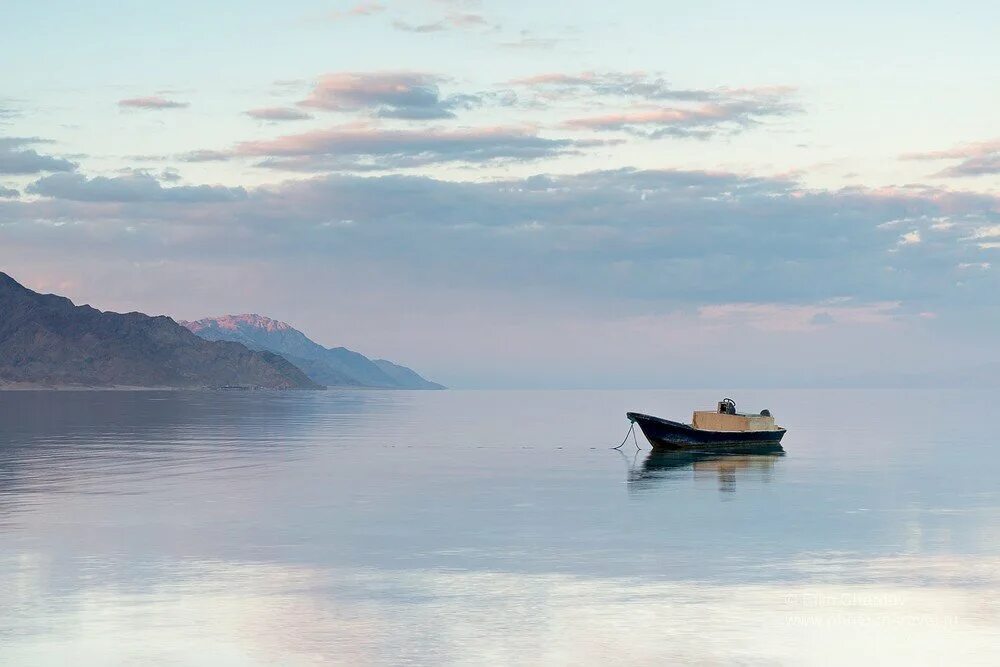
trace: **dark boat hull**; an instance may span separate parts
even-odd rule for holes
[[[766,451],[783,451],[779,443],[786,431],[782,428],[765,431],[713,431],[696,429],[689,425],[639,413],[628,412],[627,418],[638,425],[654,450],[686,450],[738,451],[743,450]]]

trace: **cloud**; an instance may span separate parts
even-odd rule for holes
[[[598,96],[635,98],[647,101],[661,101],[666,100],[722,103],[736,99],[757,98],[786,98],[794,94],[795,88],[788,86],[770,86],[735,88],[724,87],[709,89],[696,89],[674,88],[664,77],[644,72],[602,72],[587,71],[578,73],[548,72],[512,80],[509,84],[531,89],[550,98],[565,97],[579,97],[582,93]]]
[[[231,154],[223,151],[205,149],[188,152],[177,157],[182,161],[192,163],[209,162],[224,161],[230,159]]]
[[[718,134],[738,133],[771,119],[790,115],[802,110],[793,100],[794,89],[783,86],[744,88],[684,89],[671,87],[663,78],[641,73],[545,73],[515,80],[486,92],[445,95],[440,91],[447,78],[424,72],[343,72],[326,74],[319,79],[310,95],[299,103],[300,107],[342,112],[361,112],[373,117],[418,120],[454,118],[458,110],[487,106],[519,106],[541,108],[570,104],[575,110],[583,99],[590,106],[614,110],[603,113],[563,120],[562,127],[570,130],[596,132],[615,131],[650,138],[669,136],[706,138]]]
[[[455,162],[478,163],[508,160],[530,160],[556,156],[571,152],[587,143],[539,137],[533,128],[507,127],[492,127],[457,130],[447,130],[432,128],[416,130],[387,130],[364,124],[350,124],[327,129],[285,136],[274,139],[245,142],[236,146],[235,155],[266,158],[262,166],[295,170],[312,171],[373,168],[382,169],[414,167],[427,164]]]
[[[794,89],[783,86],[748,88],[688,89],[673,88],[663,77],[655,77],[643,72],[625,73],[616,72],[606,73],[585,72],[577,74],[551,72],[514,80],[509,84],[532,93],[536,105],[547,106],[567,100],[592,99],[596,105],[620,107],[613,112],[570,119],[563,124],[568,128],[598,131],[620,131],[651,138],[670,136],[706,138],[715,134],[740,132],[771,117],[786,116],[801,110],[791,99]]]
[[[16,198],[20,196],[20,192],[18,190],[1,186],[0,187],[0,198]]]
[[[141,97],[125,99],[119,101],[118,106],[122,108],[136,109],[159,110],[185,108],[189,106],[189,103],[171,100],[158,96]]]
[[[814,326],[826,326],[834,324],[836,321],[830,313],[825,310],[816,313],[810,318],[809,323]]]
[[[245,114],[255,119],[271,121],[286,121],[303,120],[312,119],[311,115],[298,109],[282,107],[269,107],[247,110]]]
[[[974,230],[973,237],[978,239],[983,238],[1000,238],[1000,224],[996,224],[992,225],[979,227]]]
[[[68,160],[38,153],[35,149],[25,148],[29,145],[48,142],[38,138],[0,137],[0,174],[35,174],[43,172],[63,172],[75,170],[76,165]]]
[[[439,20],[426,23],[411,23],[401,20],[394,20],[391,25],[398,30],[415,33],[432,33],[453,30],[474,30],[478,29],[491,30],[500,27],[487,20],[482,14],[467,12],[451,12]]]
[[[663,107],[649,108],[639,107],[631,110],[609,114],[571,119],[563,123],[567,128],[601,131],[622,131],[650,138],[658,138],[666,136],[706,138],[719,133],[735,133],[759,124],[764,117],[785,115],[788,111],[786,105],[750,100],[719,104],[704,104],[693,107]]]
[[[355,73],[343,72],[321,76],[309,97],[299,103],[301,106],[329,111],[367,111],[378,117],[405,119],[441,119],[454,117],[456,109],[469,108],[477,104],[479,99],[470,95],[459,95],[443,98],[438,85],[447,79],[426,73],[412,72]]]
[[[934,175],[940,177],[969,177],[987,175],[1000,174],[1000,139],[988,141],[965,144],[945,150],[919,153],[904,154],[901,159],[929,161],[950,160],[959,162],[942,170]]]
[[[386,6],[374,0],[364,0],[346,10],[340,11],[335,11],[328,15],[329,19],[335,21],[339,21],[347,19],[367,17],[382,13],[386,11]]]
[[[117,177],[98,177],[88,178],[81,174],[56,174],[42,178],[28,186],[27,193],[58,199],[83,202],[114,202],[127,203],[146,202],[195,203],[230,202],[245,198],[247,193],[243,188],[231,188],[210,185],[163,187],[155,177],[145,174],[134,174]]]
[[[974,241],[981,249],[994,249],[1000,247],[1000,224],[992,224],[973,228],[969,234],[963,240]]]
[[[565,40],[562,38],[541,36],[527,30],[521,30],[516,39],[503,41],[499,43],[499,47],[507,49],[549,49],[553,48]]]
[[[1000,271],[959,272],[958,265],[989,262],[1000,216],[1000,200],[994,196],[923,188],[804,190],[791,181],[717,172],[661,170],[616,170],[557,176],[546,175],[489,182],[451,182],[422,177],[329,175],[246,190],[212,186],[167,188],[146,176],[86,179],[76,174],[41,179],[28,190],[52,199],[0,203],[0,235],[24,235],[50,229],[27,221],[75,220],[73,228],[45,234],[51,245],[60,237],[77,244],[114,238],[113,230],[144,221],[147,247],[179,256],[229,256],[295,262],[311,257],[400,273],[426,287],[455,284],[613,303],[622,298],[654,304],[821,304],[811,311],[796,311],[794,320],[808,323],[820,310],[840,318],[848,312],[828,300],[849,297],[857,304],[901,304],[887,312],[893,317],[987,303],[1000,287]],[[301,135],[278,146],[246,147],[247,154],[312,155],[323,136]],[[921,241],[897,252],[900,229],[882,223],[909,217],[909,229],[920,231]],[[346,144],[335,136],[323,148],[335,159]],[[112,209],[90,206],[89,202],[121,202]],[[946,229],[931,227],[944,217],[954,224]],[[149,250],[129,245],[138,256]],[[460,146],[457,153],[478,149]]]

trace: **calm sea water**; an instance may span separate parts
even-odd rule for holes
[[[679,418],[722,397],[708,391],[427,392],[330,391],[275,393],[137,392],[0,392],[0,664],[410,664],[803,663],[996,664],[1000,642],[1000,443],[997,433],[998,396],[959,392],[819,391],[746,391],[734,396],[747,409],[769,408],[788,429],[784,456],[664,457],[618,445],[627,428],[626,409]]]

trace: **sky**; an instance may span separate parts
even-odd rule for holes
[[[5,1],[0,29],[0,269],[34,290],[59,293],[102,309],[167,314],[180,320],[251,311],[289,322],[317,341],[408,364],[432,379],[457,387],[727,387],[865,384],[978,370],[1000,363],[1000,121],[999,4],[988,2],[678,2],[556,3],[443,0],[143,2],[94,3]]]

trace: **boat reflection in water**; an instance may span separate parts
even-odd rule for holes
[[[628,474],[629,491],[641,491],[655,488],[668,480],[692,479],[696,480],[717,479],[719,492],[734,493],[741,478],[759,482],[768,482],[772,478],[775,465],[785,454],[780,446],[743,449],[727,453],[688,451],[651,451],[640,465],[631,465]]]

